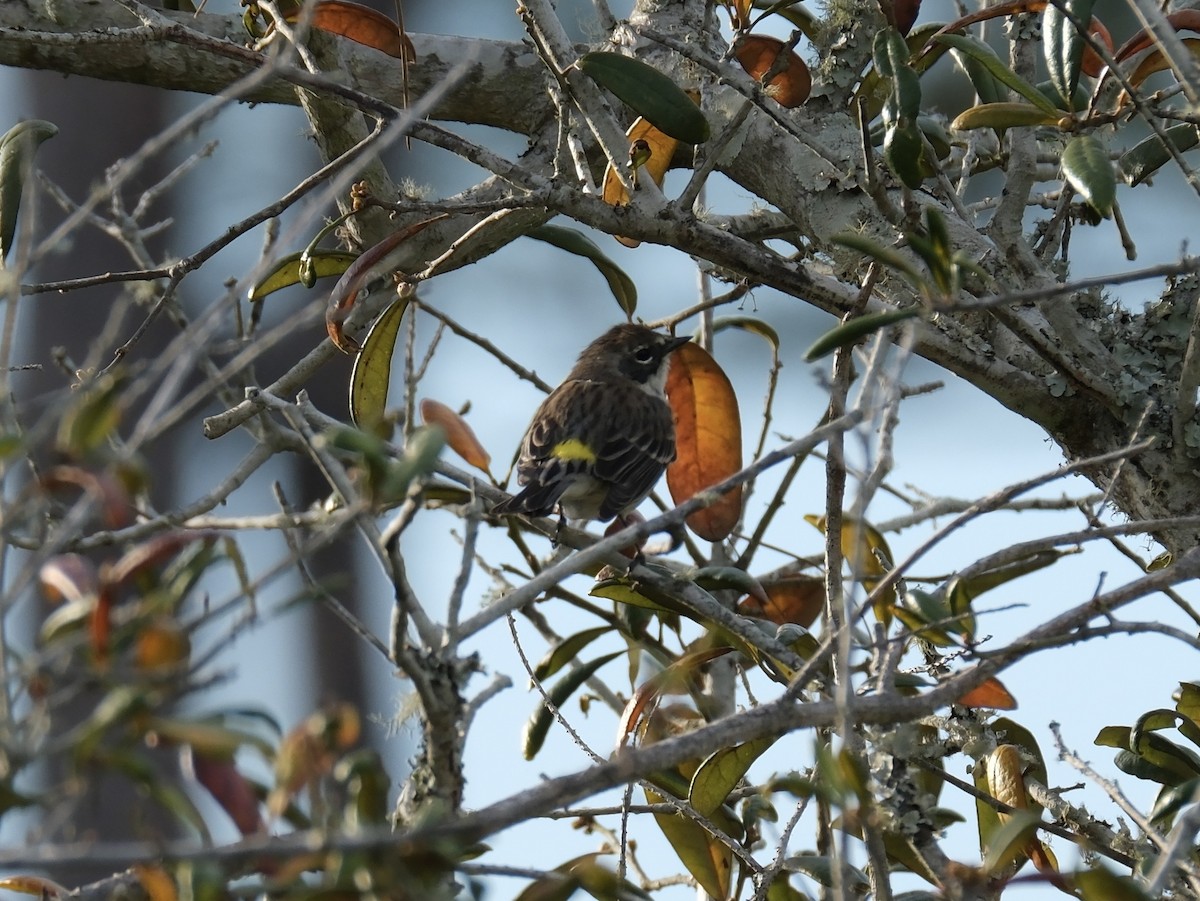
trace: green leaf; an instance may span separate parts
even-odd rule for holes
[[[1057,126],[1061,116],[1060,111],[1047,112],[1039,107],[1019,102],[1002,102],[976,105],[960,113],[951,124],[951,129],[960,131],[981,128],[1001,129],[1015,127],[1042,126]]]
[[[250,302],[261,302],[267,295],[292,285],[304,283],[301,272],[302,251],[298,251],[278,260],[265,276],[253,287],[248,291],[247,298]],[[313,279],[331,276],[341,276],[358,257],[357,253],[329,250],[319,250],[309,254],[309,268]],[[312,287],[312,283],[305,286]]]
[[[613,631],[610,626],[600,626],[573,634],[554,645],[534,668],[534,678],[540,681],[550,678],[567,664],[575,659],[584,648],[596,639]]]
[[[1149,895],[1142,891],[1131,877],[1115,874],[1102,868],[1073,873],[1070,880],[1079,892],[1082,901],[1152,901]]]
[[[575,229],[550,225],[544,225],[528,232],[527,236],[550,244],[568,252],[591,260],[604,277],[614,297],[627,316],[632,317],[637,307],[637,289],[631,278],[583,233]]]
[[[984,872],[995,873],[1024,856],[1029,843],[1036,835],[1037,825],[1040,820],[1040,813],[1032,810],[1018,810],[1013,813],[1006,815],[1006,819],[991,836],[987,844],[987,851],[983,864]]]
[[[917,308],[911,307],[899,310],[891,310],[868,314],[853,319],[827,332],[816,340],[805,353],[805,362],[812,362],[823,357],[841,347],[856,342],[861,338],[891,325],[918,316],[920,312]]]
[[[1159,793],[1150,814],[1150,821],[1158,826],[1167,826],[1177,813],[1185,807],[1195,803],[1197,799],[1197,792],[1200,788],[1200,777],[1186,781],[1176,786],[1166,786]]]
[[[978,42],[962,35],[950,34],[940,34],[933,39],[975,59],[985,67],[995,78],[1046,113],[1058,116],[1058,111],[1055,105],[1047,99],[1033,86],[1010,69],[988,47],[988,53],[981,50]]]
[[[785,858],[786,869],[802,873],[822,885],[830,887],[834,884],[834,861],[827,856],[812,854],[800,854]],[[864,895],[869,891],[870,882],[862,871],[847,864],[842,865],[842,884],[849,890],[848,895],[852,897]]]
[[[445,431],[438,425],[430,425],[417,428],[410,435],[400,458],[390,462],[379,487],[380,499],[386,502],[399,501],[406,496],[412,481],[429,475],[435,467],[439,456],[446,443]]]
[[[17,219],[25,184],[30,174],[34,155],[40,144],[57,134],[59,130],[54,124],[44,120],[32,119],[19,122],[7,131],[0,141],[0,268],[7,258],[15,240]]]
[[[883,152],[885,162],[898,179],[907,187],[914,190],[920,187],[925,178],[922,164],[924,148],[920,130],[916,124],[915,119],[903,118],[889,127],[885,134]]]
[[[703,113],[692,99],[666,75],[638,60],[613,52],[597,51],[582,55],[578,64],[580,69],[666,135],[691,144],[703,143],[709,136],[709,125]]]
[[[549,700],[555,708],[560,710],[573,693],[598,671],[604,665],[620,656],[625,652],[619,651],[602,656],[583,664],[566,674],[554,684],[548,693]],[[523,737],[523,752],[526,760],[532,760],[540,750],[554,718],[550,705],[543,699],[525,726]]]
[[[954,59],[967,75],[980,101],[985,104],[1007,101],[1007,93],[1004,83],[999,80],[982,60],[989,56],[995,58],[997,64],[1003,65],[996,53],[989,45],[973,35],[962,35],[962,40],[971,44],[975,52],[969,53],[957,48],[953,50]]]
[[[923,275],[906,256],[891,248],[883,245],[857,232],[841,232],[832,236],[831,240],[833,243],[864,254],[907,277],[914,287],[919,287],[924,281]]]
[[[687,870],[711,897],[723,899],[728,898],[732,879],[733,852],[728,846],[714,837],[697,822],[680,814],[672,813],[655,813],[655,820]],[[738,823],[718,808],[709,818],[725,833],[737,838],[741,831]],[[662,803],[664,798],[652,789],[643,788],[649,803]]]
[[[720,749],[704,760],[693,775],[688,794],[688,799],[697,812],[706,817],[711,816],[722,804],[758,757],[775,743],[777,737],[765,737],[731,747]]]
[[[1064,102],[1070,103],[1079,84],[1082,61],[1086,44],[1079,31],[1057,3],[1048,3],[1044,11],[1043,24],[1043,42],[1045,59],[1050,79]],[[1062,5],[1086,28],[1091,20],[1095,0],[1062,0]]]
[[[391,365],[399,328],[408,303],[406,299],[400,298],[393,302],[379,317],[371,327],[353,366],[350,381],[349,406],[352,421],[361,429],[382,434],[391,374]]]
[[[73,396],[69,407],[59,422],[56,442],[58,450],[74,457],[84,456],[106,444],[119,425],[124,411],[123,391],[129,380],[118,371],[100,376]]]
[[[1119,169],[1128,185],[1134,186],[1144,181],[1173,158],[1168,149],[1157,135],[1151,135],[1121,156],[1119,162]],[[1200,131],[1195,124],[1183,123],[1165,129],[1164,136],[1179,153],[1188,151],[1200,143]]]
[[[699,568],[688,575],[692,582],[709,591],[717,589],[733,589],[756,598],[766,605],[770,603],[770,599],[758,579],[744,570],[730,566],[710,566]]]
[[[1061,155],[1061,167],[1066,181],[1101,215],[1107,218],[1111,215],[1115,200],[1116,179],[1106,148],[1098,139],[1090,135],[1078,135],[1068,142]]]
[[[774,355],[777,356],[780,348],[780,338],[778,333],[774,328],[758,317],[748,316],[727,316],[714,319],[712,326],[714,334],[729,328],[740,329],[760,336],[770,344]]]

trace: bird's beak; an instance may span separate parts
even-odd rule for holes
[[[691,340],[691,336],[672,336],[668,341],[666,354],[664,356],[668,355],[676,350],[683,345],[689,343]]]

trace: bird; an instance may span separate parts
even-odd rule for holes
[[[493,506],[493,514],[549,515],[557,509],[562,519],[608,521],[618,516],[622,521],[647,496],[676,454],[674,418],[664,393],[671,354],[691,338],[666,335],[639,324],[627,323],[611,328],[583,349],[567,378],[541,403],[524,434],[516,466],[521,492]]]

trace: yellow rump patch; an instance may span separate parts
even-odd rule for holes
[[[569,439],[558,444],[551,450],[551,455],[557,459],[566,461],[577,460],[593,463],[596,459],[596,455],[585,443],[578,439]]]

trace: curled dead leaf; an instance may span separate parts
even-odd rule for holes
[[[768,599],[765,604],[749,595],[738,604],[738,613],[764,618],[777,625],[791,623],[809,628],[824,610],[826,596],[824,580],[816,576],[796,574],[762,583]]]
[[[449,407],[435,400],[426,398],[420,402],[420,410],[424,424],[440,426],[445,433],[447,444],[470,465],[490,475],[490,457],[470,427],[462,417]]]
[[[742,468],[742,445],[740,416],[736,397],[729,379],[709,353],[694,342],[682,346],[673,353],[665,391],[675,419],[676,459],[667,467],[667,482],[673,501],[677,505],[734,475]],[[723,541],[738,523],[742,506],[742,487],[738,486],[725,493],[710,505],[689,515],[686,521],[689,528],[700,537],[710,541]]]

